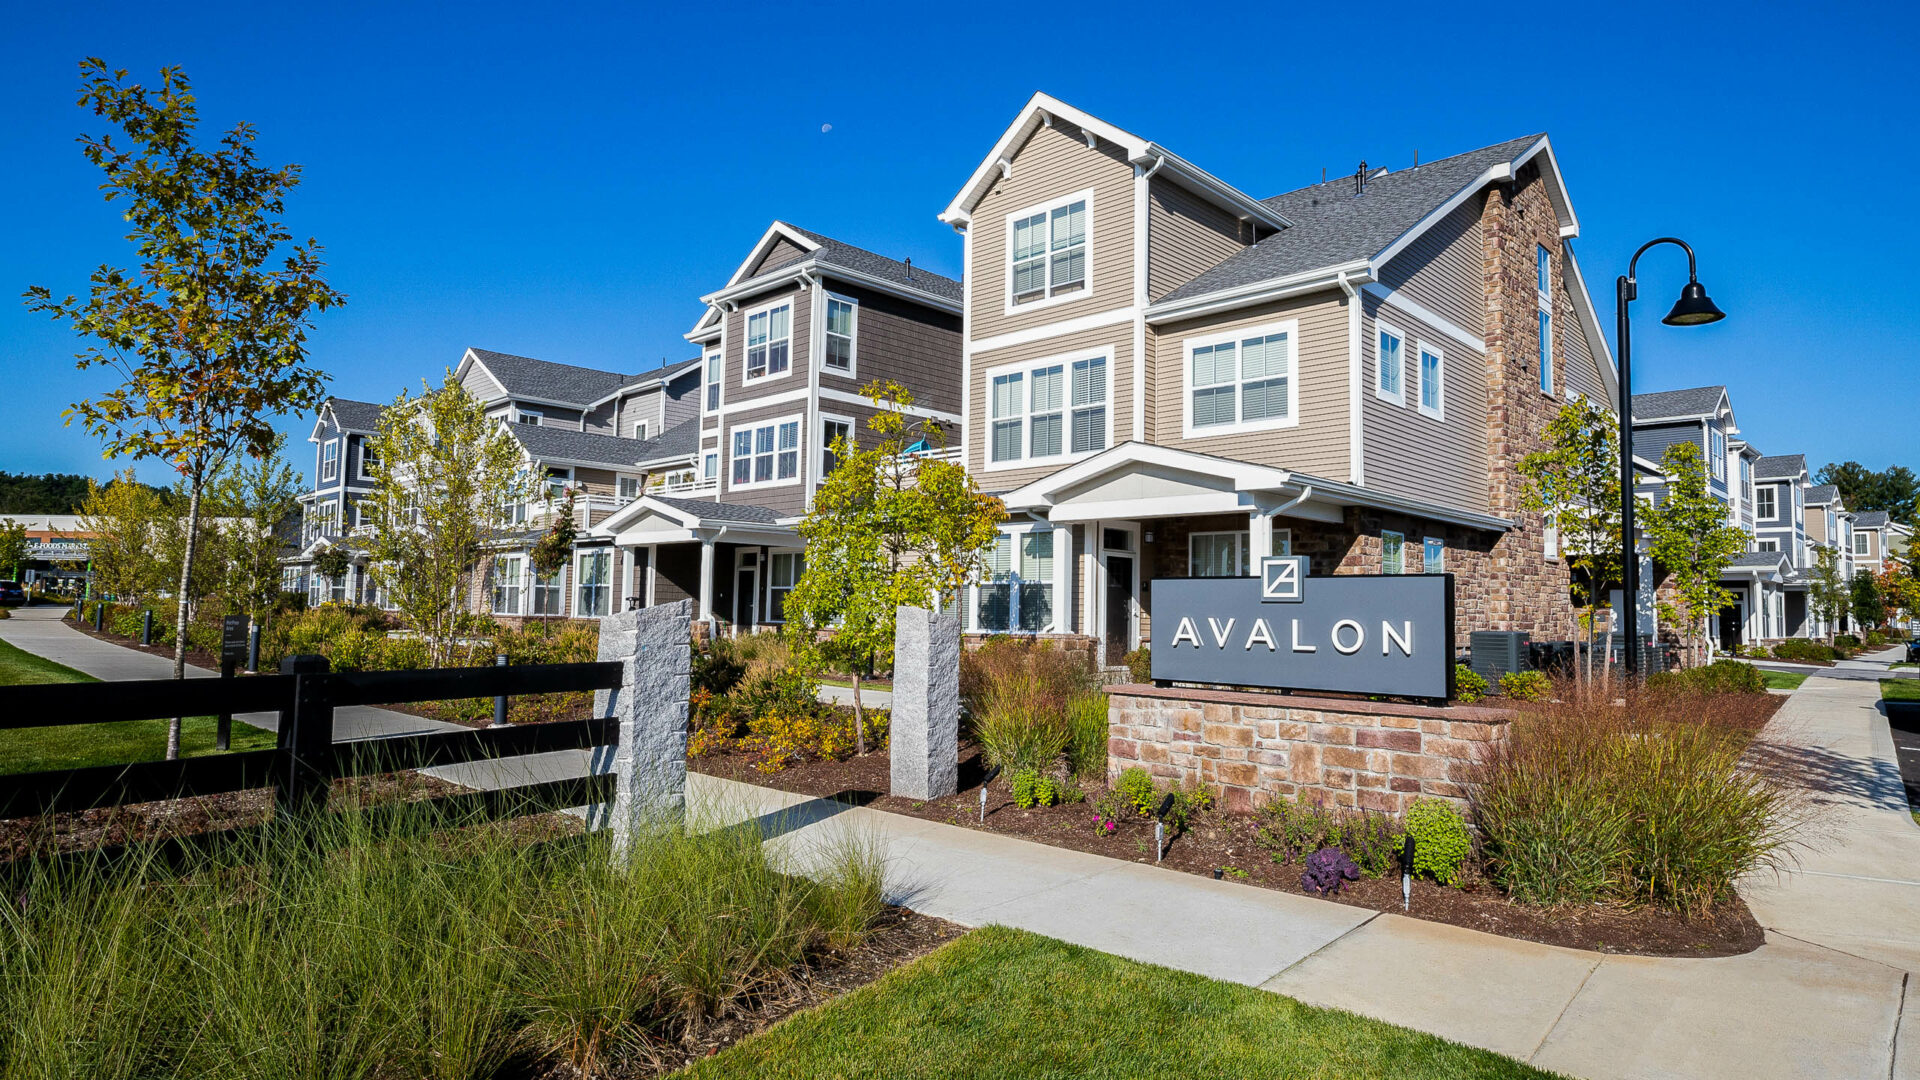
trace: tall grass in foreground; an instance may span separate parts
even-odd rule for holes
[[[1662,905],[1694,916],[1733,896],[1735,880],[1751,870],[1777,865],[1791,854],[1805,803],[1801,789],[1755,749],[1754,738],[1771,711],[1767,697],[1657,690],[1635,693],[1622,705],[1564,684],[1551,702],[1520,711],[1504,744],[1495,744],[1478,769],[1471,801],[1490,876],[1522,902],[1547,905],[1593,902]]]
[[[590,1075],[695,1030],[747,993],[779,985],[811,953],[857,946],[880,909],[879,860],[869,846],[826,853],[820,882],[782,873],[766,860],[756,828],[660,832],[637,843],[631,863],[611,866],[604,835],[529,844],[511,828],[435,820],[432,809],[346,811],[234,842],[177,872],[149,863],[66,862],[29,871],[13,886],[0,918],[0,1079],[25,1080],[181,1075],[295,1080],[368,1077],[461,1080],[561,1062]]]

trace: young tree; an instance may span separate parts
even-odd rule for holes
[[[1808,602],[1812,615],[1826,626],[1828,638],[1830,642],[1840,622],[1850,612],[1850,590],[1840,571],[1840,553],[1833,545],[1815,545],[1815,564],[1810,575],[1808,593]]]
[[[289,546],[284,530],[289,518],[297,512],[301,478],[281,456],[284,438],[277,438],[269,455],[247,458],[221,473],[209,497],[215,513],[222,519],[227,558],[223,562],[219,592],[229,609],[248,615],[253,626],[261,625],[272,611],[280,595],[282,579],[281,557]]]
[[[137,255],[137,270],[100,266],[86,298],[57,299],[43,286],[26,293],[28,307],[69,323],[81,337],[94,339],[77,356],[81,369],[105,365],[123,379],[116,389],[74,405],[65,413],[103,441],[105,456],[163,459],[177,471],[187,491],[186,547],[179,567],[174,676],[184,677],[190,587],[205,488],[230,456],[241,449],[262,456],[273,441],[271,416],[319,404],[325,376],[306,362],[306,337],[312,313],[338,305],[344,298],[322,281],[318,242],[296,243],[280,220],[284,197],[301,179],[297,164],[271,169],[257,164],[251,127],[239,123],[211,149],[194,145],[198,109],[187,78],[179,68],[163,68],[158,91],[126,82],[126,73],[92,57],[82,63],[81,102],[125,136],[82,137],[85,157],[105,173],[105,198],[122,202]],[[178,720],[170,725],[167,758],[178,757]]]
[[[9,518],[0,519],[0,577],[19,581],[30,553],[26,525]]]
[[[317,576],[325,579],[332,585],[343,585],[352,565],[349,551],[343,546],[331,544],[315,555],[311,563],[311,572]]]
[[[528,561],[530,570],[535,577],[534,582],[527,582],[529,590],[535,588],[535,582],[548,578],[562,570],[570,559],[577,538],[575,488],[568,486],[560,505],[554,515],[548,529],[532,547]]]
[[[443,667],[450,659],[452,642],[464,614],[483,543],[508,525],[508,506],[527,500],[531,491],[521,446],[503,425],[487,417],[483,406],[448,371],[440,389],[425,388],[417,399],[404,391],[380,417],[378,433],[367,442],[377,461],[372,467],[374,488],[362,505],[371,510],[370,571],[398,610],[427,641],[430,663]]]
[[[1746,532],[1728,523],[1727,505],[1711,494],[1701,449],[1693,442],[1679,442],[1667,448],[1661,465],[1668,478],[1665,498],[1642,514],[1653,558],[1668,571],[1675,585],[1689,644],[1708,640],[1705,631],[1708,620],[1733,601],[1732,593],[1720,586],[1721,575],[1734,556],[1745,550]]]
[[[1006,513],[1000,499],[982,494],[961,464],[908,454],[908,447],[921,441],[936,448],[944,444],[944,434],[936,424],[909,419],[914,398],[908,390],[890,382],[874,382],[862,391],[879,409],[867,422],[868,436],[858,446],[839,439],[831,449],[838,463],[815,496],[813,508],[797,527],[806,544],[803,574],[783,603],[787,635],[806,663],[833,662],[854,674],[856,749],[867,752],[859,676],[889,661],[899,606],[933,607],[957,597],[978,568],[982,552],[992,544]]]
[[[88,547],[94,582],[100,590],[127,602],[140,603],[150,597],[164,582],[165,572],[156,550],[163,510],[158,492],[134,479],[133,469],[126,469],[104,486],[90,479],[80,513],[80,528],[91,535]]]
[[[1920,615],[1920,578],[1916,578],[1911,564],[1891,557],[1876,578],[1876,585],[1882,600],[1882,605],[1888,618],[1903,624],[1909,623]]]
[[[1609,586],[1620,579],[1621,519],[1620,477],[1618,472],[1619,428],[1613,413],[1585,398],[1565,404],[1546,430],[1545,448],[1523,458],[1518,467],[1524,479],[1523,507],[1542,513],[1545,525],[1556,529],[1572,570],[1572,587],[1588,639],[1588,679],[1591,675],[1595,629],[1600,611],[1608,605]],[[1611,629],[1602,655],[1610,654]]]
[[[1863,629],[1880,627],[1887,619],[1886,603],[1877,579],[1872,571],[1863,569],[1856,571],[1850,584],[1851,606]]]

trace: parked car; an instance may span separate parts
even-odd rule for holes
[[[1906,644],[1905,658],[1907,662],[1920,663],[1920,636],[1909,640]]]
[[[23,605],[27,603],[27,596],[24,588],[18,581],[0,580],[0,606],[10,606]]]

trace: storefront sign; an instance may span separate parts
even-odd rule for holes
[[[1257,577],[1160,579],[1153,584],[1151,672],[1155,681],[1344,692],[1438,699],[1450,698],[1453,688],[1453,580],[1450,574],[1308,577],[1305,557],[1283,557],[1264,560]]]
[[[85,561],[89,556],[89,546],[86,540],[55,539],[51,540],[30,540],[28,544],[28,558],[32,560],[61,561]]]

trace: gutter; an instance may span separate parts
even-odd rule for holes
[[[962,314],[960,303],[926,291],[870,275],[835,264],[822,265],[817,258],[811,257],[795,265],[733,285],[700,297],[701,301],[711,306],[772,288],[791,280],[812,280],[808,275],[827,275],[879,291],[923,303],[951,314]]]
[[[1364,452],[1361,321],[1362,304],[1359,293],[1352,284],[1346,272],[1340,272],[1336,283],[1348,299],[1348,343],[1349,439],[1350,481],[1356,485],[1364,485]]]
[[[1270,279],[1170,302],[1165,301],[1149,306],[1145,314],[1148,321],[1157,323],[1201,316],[1216,312],[1315,291],[1336,286],[1342,276],[1350,275],[1357,281],[1371,280],[1366,260],[1352,262],[1279,279]]]

